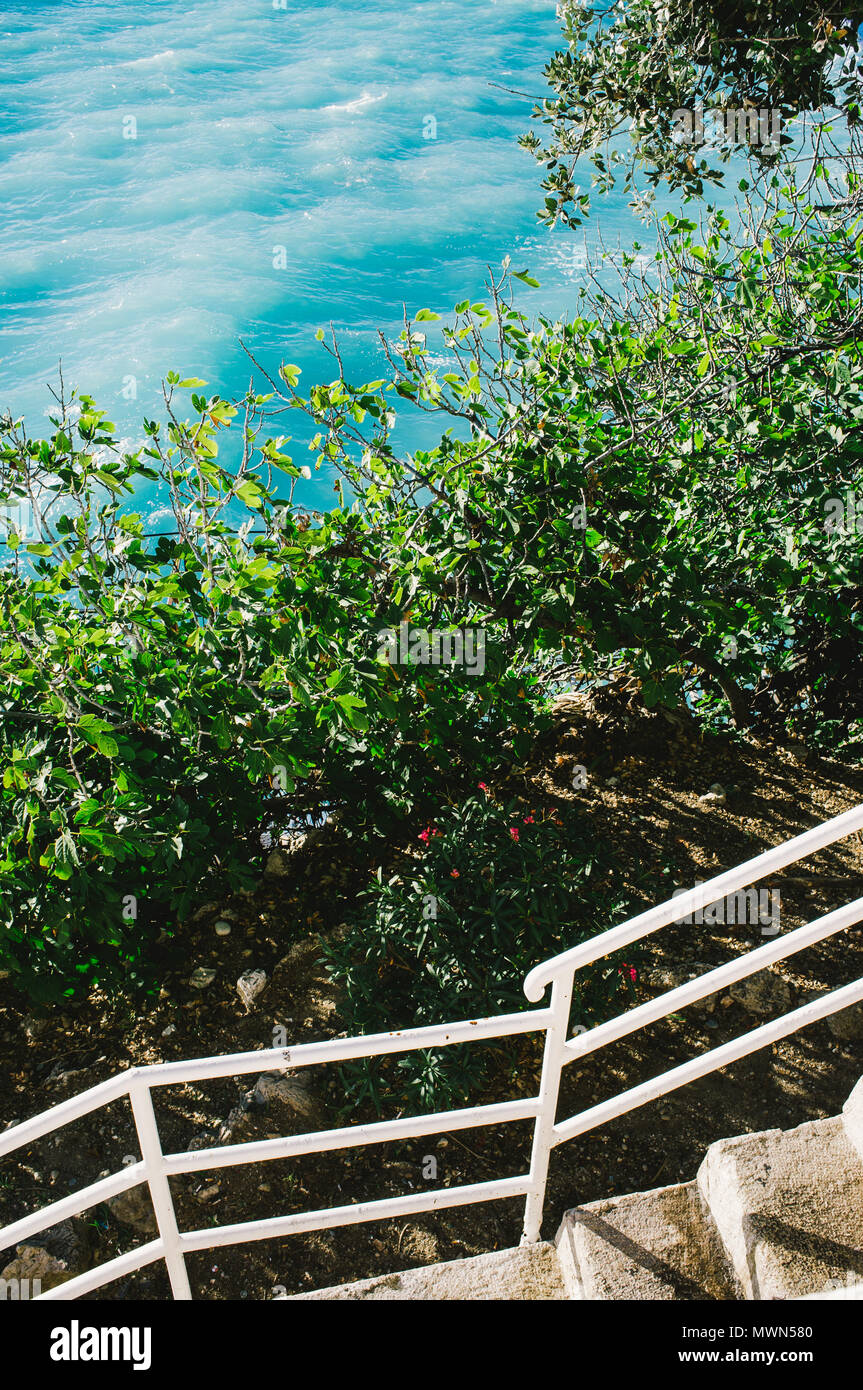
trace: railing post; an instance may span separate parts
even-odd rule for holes
[[[147,1170],[147,1180],[160,1237],[165,1248],[164,1258],[175,1300],[192,1301],[192,1295],[184,1259],[179,1242],[179,1233],[168,1179],[164,1169],[164,1159],[149,1087],[144,1076],[135,1076],[130,1081],[129,1094],[143,1159]]]
[[[550,1005],[552,1016],[546,1035],[539,1096],[540,1108],[535,1124],[530,1173],[531,1186],[526,1201],[522,1245],[534,1243],[539,1240],[551,1147],[551,1141],[558,1103],[560,1080],[565,1053],[573,985],[573,973],[570,969],[563,979],[559,975],[553,981]]]

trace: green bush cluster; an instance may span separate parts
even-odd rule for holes
[[[668,214],[653,277],[625,266],[619,294],[588,295],[574,320],[528,319],[513,306],[513,275],[506,266],[483,303],[460,303],[431,345],[437,315],[425,309],[406,325],[383,379],[354,386],[339,375],[303,394],[293,365],[233,405],[171,375],[164,422],[147,421],[143,447],[130,454],[89,397],[60,407],[44,440],[9,419],[0,426],[0,506],[29,505],[33,531],[9,530],[0,574],[0,968],[33,998],[79,997],[95,983],[151,983],[154,942],[215,889],[252,886],[263,867],[262,839],[326,807],[377,861],[434,825],[424,864],[401,884],[382,877],[333,967],[344,986],[352,1029],[515,1007],[526,968],[599,926],[623,906],[587,880],[600,856],[579,821],[519,825],[474,793],[526,761],[550,691],[573,674],[595,683],[625,677],[647,707],[783,737],[790,733],[853,760],[863,744],[863,556],[856,524],[827,525],[840,502],[862,495],[863,360],[860,343],[861,189],[852,169],[833,200],[776,180],[758,214],[736,232],[721,212],[695,222]],[[483,670],[388,661],[380,635],[407,622],[414,630],[484,633]],[[339,505],[323,513],[303,505],[306,476],[270,423],[290,411],[313,426],[313,463],[338,476]],[[386,1081],[430,1103],[437,1089],[465,1091],[464,1062],[423,1060]],[[399,408],[440,417],[439,443],[403,457],[393,443]],[[600,964],[584,979],[580,1008],[598,1018],[621,984],[614,965]],[[148,487],[173,516],[171,535],[149,536],[137,500]],[[423,918],[417,884],[439,900],[438,918]],[[583,916],[573,913],[573,885],[591,888]]]
[[[518,802],[498,804],[485,784],[458,805],[446,807],[420,834],[397,873],[378,872],[346,934],[327,950],[332,975],[341,987],[344,1012],[362,1033],[519,1011],[527,1006],[521,983],[533,964],[607,929],[625,904],[615,889],[614,858],[591,830],[582,812],[570,804],[542,809]],[[363,1062],[346,1069],[347,1092],[357,1101],[368,1096],[378,1104],[384,1097],[425,1109],[468,1101],[514,1058],[511,1039],[407,1054],[394,1063]],[[572,1020],[585,1026],[606,1018],[614,1002],[622,1008],[637,973],[632,950],[625,957],[611,956],[576,975]]]

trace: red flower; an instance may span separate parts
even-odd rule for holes
[[[488,786],[483,781],[477,784],[479,789],[483,790],[484,792],[488,792]]]
[[[619,968],[619,973],[628,973],[629,977],[632,982],[635,982],[637,978],[637,971],[634,966],[630,966],[625,963]]]
[[[460,877],[459,871],[455,869],[454,868],[451,872],[451,877],[456,878]]]
[[[532,814],[524,817],[524,824],[531,824],[535,823],[535,819]]]
[[[515,827],[510,827],[509,832],[514,841],[519,841],[519,830]]]
[[[430,835],[429,827],[425,829],[418,837],[421,841],[428,842]]]

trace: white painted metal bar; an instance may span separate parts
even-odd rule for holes
[[[164,1256],[164,1247],[161,1240],[157,1239],[75,1277],[39,1295],[34,1301],[67,1301],[75,1299],[149,1264]]]
[[[0,1249],[5,1249],[27,1239],[34,1234],[50,1227],[139,1184],[146,1177],[146,1164],[138,1162],[106,1178],[102,1179],[11,1224],[0,1229]]]
[[[397,1120],[357,1125],[332,1130],[165,1155],[164,1168],[169,1176],[256,1162],[295,1157],[306,1154],[351,1148],[459,1130],[533,1119],[539,1112],[540,1102],[537,1097]]]
[[[134,1080],[130,1093],[131,1101],[153,1207],[162,1244],[174,1300],[188,1301],[193,1299],[183,1256],[179,1243],[179,1233],[150,1093],[144,1076],[138,1075]]]
[[[708,972],[566,1042],[564,1065],[573,1062],[609,1044],[739,980],[755,973],[830,936],[863,919],[863,897],[851,903]]]
[[[539,1238],[550,1149],[863,999],[863,979],[843,987],[559,1124],[555,1122],[562,1066],[863,919],[863,899],[859,899],[567,1042],[573,971],[862,828],[863,806],[859,806],[534,968],[523,984],[528,998],[537,1002],[551,982],[551,1003],[544,1009],[344,1039],[133,1068],[0,1134],[0,1157],[128,1093],[144,1159],[0,1230],[1,1249],[147,1180],[159,1228],[159,1238],[39,1296],[51,1300],[73,1299],[158,1259],[165,1259],[175,1299],[191,1298],[184,1256],[192,1251],[517,1196],[527,1197],[523,1244]],[[192,1152],[163,1155],[152,1104],[151,1087],[271,1070],[275,1071],[546,1030],[539,1097]],[[530,1173],[523,1176],[184,1233],[178,1231],[168,1178],[174,1175],[526,1119],[535,1121]]]
[[[494,1200],[523,1196],[530,1190],[530,1176],[510,1178],[381,1200],[361,1202],[355,1204],[251,1222],[181,1233],[180,1244],[184,1254],[193,1251],[341,1226]]]
[[[521,1244],[532,1243],[539,1239],[551,1148],[558,1101],[561,1072],[564,1062],[574,977],[571,972],[566,977],[555,977],[552,988],[551,1005],[553,1020],[546,1033],[540,1089],[540,1112],[535,1123],[530,1172],[531,1189],[527,1198]]]
[[[132,1068],[56,1105],[26,1121],[11,1127],[0,1133],[0,1158],[24,1145],[35,1141],[54,1130],[127,1094],[130,1079],[136,1070]]]
[[[863,999],[863,978],[810,1002],[803,1006],[673,1069],[647,1081],[589,1109],[554,1127],[553,1142],[555,1146],[590,1130],[686,1084],[721,1068],[757,1050]]]
[[[179,1084],[259,1071],[292,1069],[365,1057],[479,1041],[545,1029],[551,1018],[550,1010],[543,1009],[429,1026],[316,1043],[152,1065],[145,1068],[148,1086]]]
[[[619,949],[692,912],[803,858],[863,827],[863,804],[848,811],[705,882],[640,914],[632,919],[556,956],[534,968],[525,978],[524,991],[530,1002],[538,1002],[552,980]]]

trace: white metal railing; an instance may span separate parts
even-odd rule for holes
[[[184,1256],[198,1250],[521,1195],[526,1198],[522,1244],[539,1239],[550,1154],[554,1147],[863,999],[862,978],[562,1122],[556,1116],[563,1066],[862,920],[863,897],[586,1032],[568,1039],[574,971],[863,828],[863,804],[653,908],[534,968],[523,983],[528,1000],[538,1004],[551,984],[550,1004],[530,1011],[352,1038],[132,1068],[0,1134],[0,1158],[113,1101],[129,1097],[142,1159],[0,1230],[0,1250],[10,1247],[59,1222],[146,1181],[149,1186],[159,1237],[39,1295],[43,1301],[75,1298],[160,1259],[165,1260],[174,1299],[192,1298]],[[538,1096],[433,1114],[180,1153],[164,1153],[152,1104],[152,1088],[269,1070],[283,1070],[426,1048],[461,1044],[544,1030],[545,1048]],[[523,1120],[535,1123],[530,1170],[523,1175],[351,1205],[191,1231],[179,1231],[168,1179],[182,1174]]]

